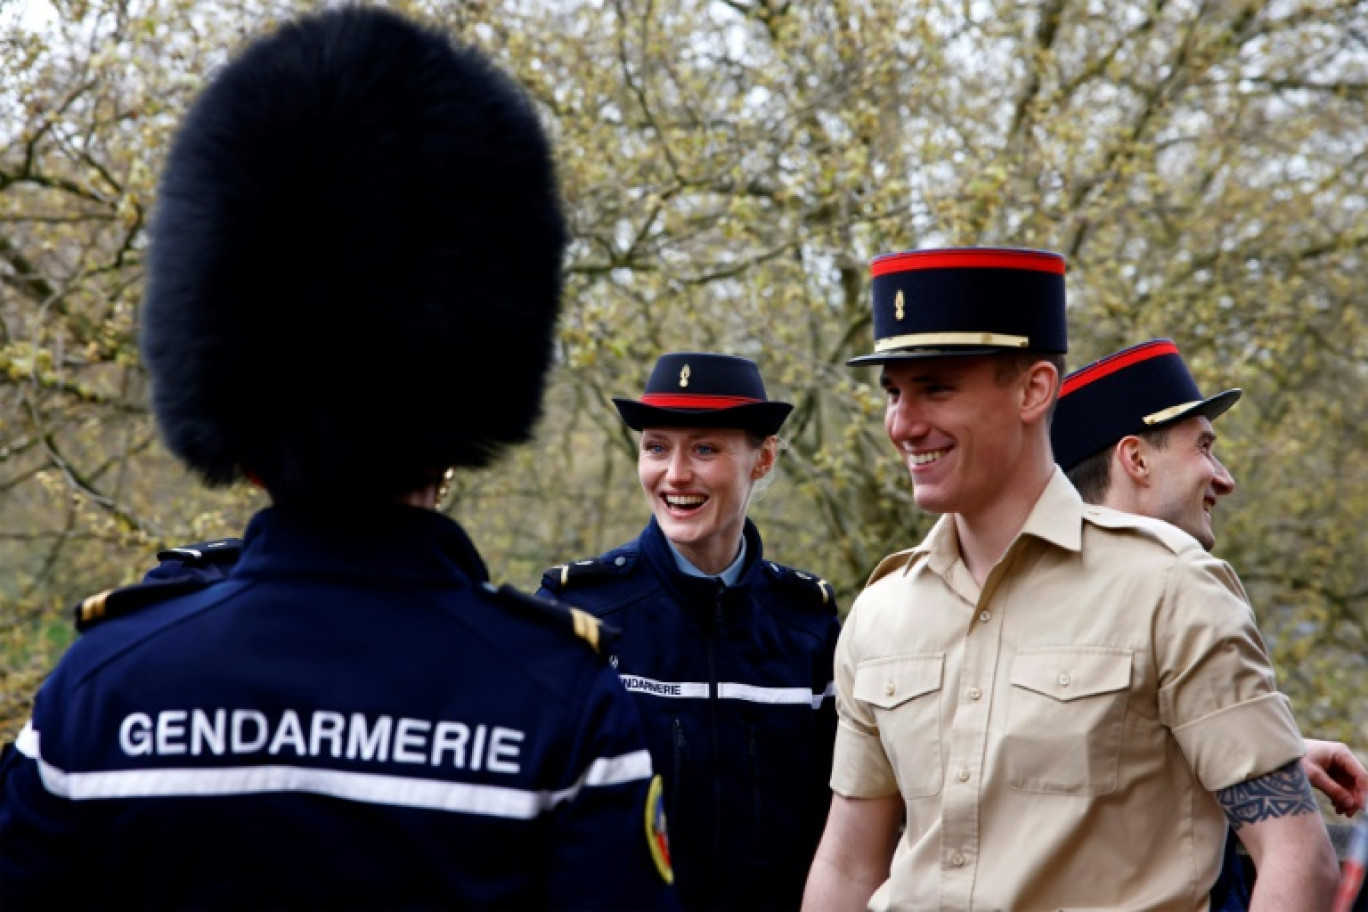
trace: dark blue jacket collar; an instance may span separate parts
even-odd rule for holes
[[[735,586],[723,587],[717,577],[696,577],[683,572],[678,567],[667,540],[653,515],[639,538],[641,552],[666,585],[679,595],[681,604],[691,608],[711,607],[719,603],[729,605],[745,597],[758,579],[763,553],[763,548],[758,529],[748,517],[742,530],[746,545],[746,564]]]
[[[260,511],[251,519],[244,536],[242,556],[231,576],[244,578],[307,575],[335,580],[363,579],[372,584],[378,579],[429,585],[476,585],[489,580],[488,570],[472,542],[458,523],[434,511],[400,504],[358,505],[324,513],[278,505]]]

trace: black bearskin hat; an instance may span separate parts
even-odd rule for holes
[[[561,294],[561,263],[566,237],[549,146],[534,109],[518,87],[478,52],[388,11],[351,7],[299,19],[254,42],[215,76],[186,116],[170,148],[152,222],[149,274],[142,323],[142,353],[151,374],[154,411],[169,448],[213,486],[253,474],[278,498],[326,495],[390,496],[419,488],[449,466],[486,465],[503,445],[526,440],[539,413]]]

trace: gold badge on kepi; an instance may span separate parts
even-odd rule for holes
[[[902,320],[905,315],[905,303],[903,291],[899,290],[896,294],[894,303],[895,311],[895,319]]]
[[[685,363],[680,373],[679,380],[679,386],[683,388],[688,386],[691,373],[690,367]]]
[[[665,883],[672,884],[674,880],[670,854],[664,804],[662,776],[656,774],[651,781],[645,806],[645,826],[648,845],[658,871]]]

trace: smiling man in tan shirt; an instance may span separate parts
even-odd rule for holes
[[[1170,525],[1085,504],[1053,461],[1048,430],[1065,352],[1063,258],[1034,250],[957,249],[903,253],[874,260],[875,353],[850,362],[881,364],[888,434],[908,468],[919,507],[944,515],[919,547],[886,558],[852,608],[838,647],[836,673],[840,722],[834,759],[832,811],[804,896],[807,909],[1109,909],[1206,910],[1228,819],[1241,821],[1240,835],[1261,870],[1254,908],[1312,910],[1327,906],[1339,871],[1301,767],[1302,739],[1274,676],[1242,587],[1231,569]]]
[[[1211,550],[1217,542],[1212,515],[1219,501],[1235,492],[1235,479],[1216,454],[1217,432],[1213,424],[1241,398],[1241,389],[1227,389],[1208,397],[1202,393],[1172,339],[1153,339],[1110,354],[1065,376],[1050,429],[1054,457],[1086,502],[1166,521],[1193,536],[1204,548]],[[1311,785],[1325,793],[1338,813],[1352,818],[1368,799],[1368,771],[1344,743],[1308,739],[1301,765]],[[1225,870],[1213,893],[1212,910],[1246,908],[1249,892],[1241,876],[1242,866],[1228,845]]]

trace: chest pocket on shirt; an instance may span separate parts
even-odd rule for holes
[[[901,792],[905,798],[925,797],[939,793],[943,778],[940,747],[941,697],[944,657],[940,653],[892,656],[868,661],[856,667],[852,696],[870,707],[880,731],[882,743],[898,779]]]
[[[1114,792],[1132,671],[1131,650],[1101,647],[1051,647],[1022,649],[1016,654],[1011,671],[1011,695],[1003,749],[1010,786],[1020,791],[1073,795],[1100,795]]]

